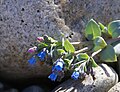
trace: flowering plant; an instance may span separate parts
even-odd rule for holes
[[[91,19],[88,23],[85,30],[85,36],[87,40],[86,40],[83,42],[70,42],[67,38],[62,35],[62,40],[60,41],[54,39],[46,35],[45,35],[42,37],[38,37],[37,40],[38,41],[37,45],[33,47],[28,50],[29,53],[34,53],[34,55],[27,61],[31,64],[35,64],[37,61],[48,64],[53,66],[51,71],[52,73],[47,77],[53,81],[59,81],[64,77],[65,71],[72,70],[71,78],[75,80],[76,80],[79,78],[84,78],[87,74],[91,74],[94,77],[93,67],[97,67],[98,66],[96,61],[112,62],[117,61],[117,55],[119,55],[120,53],[120,20],[113,21],[108,24],[108,27],[106,27],[101,23],[97,23],[95,20]],[[79,50],[76,48],[81,46],[81,44],[83,48]]]

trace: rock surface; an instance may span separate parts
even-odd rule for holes
[[[66,25],[68,25],[71,29],[73,31],[77,34],[82,34],[83,31],[85,27],[87,22],[92,18],[93,18],[97,21],[102,23],[106,25],[109,22],[113,20],[120,19],[120,2],[117,0],[98,0],[100,1],[96,0],[54,0],[57,2],[55,3],[62,6],[62,8],[63,16],[62,16],[65,20]]]
[[[61,32],[70,34],[70,30],[69,27],[66,26],[64,20],[60,18],[58,14],[60,11],[59,7],[53,3],[54,0],[0,0],[0,72],[2,77],[10,79],[28,78],[30,77],[39,76],[43,77],[49,75],[51,71],[50,68],[50,66],[44,66],[46,65],[41,66],[41,65],[37,63],[35,66],[29,66],[27,61],[30,57],[28,55],[27,51],[29,47],[33,47],[32,46],[36,40],[37,37],[46,34],[48,35],[56,38],[59,39]]]
[[[118,83],[111,88],[108,92],[120,92],[120,82]]]
[[[30,46],[31,47],[34,43],[36,39],[37,36],[47,34],[58,39],[59,39],[61,32],[68,34],[71,33],[70,28],[74,34],[72,40],[76,41],[74,40],[80,41],[83,37],[81,36],[85,27],[85,26],[89,19],[93,18],[105,24],[112,20],[119,19],[120,15],[120,10],[119,6],[120,4],[119,0],[93,0],[62,0],[0,0],[0,69],[1,75],[5,78],[13,79],[24,78],[39,76],[43,77],[49,75],[50,71],[50,66],[47,66],[49,68],[45,68],[46,66],[41,66],[38,64],[34,67],[29,66],[27,62],[27,61],[29,57],[27,52],[26,54],[26,52]]]
[[[96,68],[94,68],[95,76],[95,80],[93,80],[93,78],[89,75],[83,80],[72,80],[70,79],[65,82],[61,84],[52,91],[53,92],[108,92],[108,90],[118,82],[118,76],[116,72],[111,68],[105,64],[102,64]]]

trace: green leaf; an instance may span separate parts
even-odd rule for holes
[[[65,65],[68,70],[70,66],[74,59],[74,57],[71,59],[64,59],[64,61],[66,65]]]
[[[117,41],[111,44],[114,48],[116,54],[119,55],[120,55],[120,41]]]
[[[106,33],[107,31],[107,27],[106,27],[101,23],[99,21],[98,25],[99,24],[101,31],[101,32]]]
[[[71,58],[69,57],[70,58],[65,58],[64,61],[66,65],[65,65],[67,68],[68,70],[70,66],[74,59],[74,56],[71,56]]]
[[[38,44],[38,52],[42,50],[44,48],[48,46],[47,44],[40,42],[42,43]]]
[[[106,62],[113,62],[117,61],[117,59],[114,49],[111,45],[107,45],[100,53],[100,56],[101,60],[105,61]]]
[[[89,56],[85,53],[78,53],[80,54],[76,55],[76,57],[78,61],[87,60],[89,59]]]
[[[62,49],[57,49],[57,50],[58,55],[62,55],[66,52]]]
[[[63,36],[62,41],[62,45],[64,48],[64,42],[65,40]]]
[[[64,59],[65,65],[67,68],[68,70],[70,65],[70,60],[68,59]]]
[[[92,40],[98,36],[101,36],[101,31],[99,26],[92,18],[88,23],[85,30],[85,36],[88,40]]]
[[[94,59],[91,57],[90,59],[92,67],[97,67],[98,66]]]
[[[117,21],[113,21],[109,23],[108,28],[108,33],[113,37],[111,38],[116,38],[120,36],[120,20],[115,20]]]
[[[64,42],[64,46],[66,51],[73,53],[75,52],[75,50],[74,46],[70,43],[68,39],[67,38]]]
[[[62,54],[58,53],[57,49],[53,49],[52,54],[53,55],[52,59],[55,61],[59,58],[62,56],[60,55]]]
[[[53,43],[57,42],[57,41],[53,39],[53,38],[46,35],[44,37],[44,42],[47,43]]]
[[[93,44],[94,42],[94,46],[93,51],[98,51],[96,50],[103,49],[105,46],[106,48],[107,43],[105,41],[102,37],[99,36],[95,38]]]

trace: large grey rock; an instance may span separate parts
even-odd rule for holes
[[[105,64],[102,64],[96,68],[93,69],[95,73],[95,80],[93,80],[93,78],[89,75],[83,80],[75,80],[77,81],[70,79],[65,82],[61,84],[52,91],[53,92],[108,92],[108,90],[118,82],[118,76],[116,72],[111,68]]]
[[[108,92],[120,92],[120,82],[119,82],[111,88]]]
[[[57,38],[55,39],[59,39],[61,32],[68,34],[70,33],[70,29],[65,24],[64,19],[59,18],[60,10],[58,6],[54,4],[54,0],[0,0],[0,72],[2,77],[11,79],[26,78],[37,76],[39,76],[43,77],[49,75],[51,70],[49,69],[52,67],[44,65],[42,66],[38,63],[34,66],[33,67],[29,66],[27,60],[31,57],[29,57],[27,52],[28,48],[32,46],[36,40],[37,35],[38,36],[41,36],[45,34]]]
[[[38,65],[37,63],[35,67],[32,67],[28,66],[27,60],[29,59],[28,54],[29,53],[26,53],[27,49],[35,42],[37,36],[45,34],[49,34],[48,35],[56,38],[59,39],[61,31],[62,32],[67,34],[71,33],[70,32],[69,26],[75,34],[72,39],[74,41],[81,41],[84,36],[81,36],[85,27],[85,26],[89,19],[93,18],[105,24],[112,20],[117,19],[119,19],[120,15],[120,10],[119,6],[120,4],[119,0],[93,0],[42,0],[0,0],[0,71],[2,76],[11,79],[26,78],[35,76],[39,76],[43,77],[49,74],[50,72],[50,65],[48,68],[44,68],[44,64],[43,66]],[[60,17],[65,18],[61,19]],[[54,4],[59,4],[57,5]],[[62,7],[62,12],[61,10]]]

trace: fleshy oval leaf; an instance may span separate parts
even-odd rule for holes
[[[102,49],[107,46],[107,44],[103,38],[99,36],[97,36],[94,40],[94,42],[93,40],[94,46],[93,51],[99,51],[97,50]]]
[[[109,23],[108,28],[108,33],[113,37],[111,38],[116,38],[120,36],[120,20],[115,20],[117,21],[113,21]]]
[[[89,59],[89,56],[85,53],[80,53],[76,55],[76,57],[78,61],[87,60]]]
[[[109,62],[113,62],[117,61],[117,57],[115,53],[115,51],[113,47],[114,46],[108,45],[100,52],[100,58],[102,61]]]
[[[119,55],[120,55],[120,41],[115,41],[117,42],[112,43],[112,45],[114,48],[116,54]]]
[[[101,36],[101,30],[98,24],[92,19],[88,22],[88,23],[85,30],[85,36],[88,40],[92,40],[98,36]]]
[[[92,67],[97,67],[98,66],[94,59],[91,57],[90,59]]]
[[[102,31],[100,32],[107,33],[107,27],[106,27],[101,23],[99,21],[98,25],[99,24],[101,30]]]
[[[74,46],[70,43],[68,39],[67,38],[64,42],[64,47],[66,51],[73,53],[75,52],[75,50]]]

